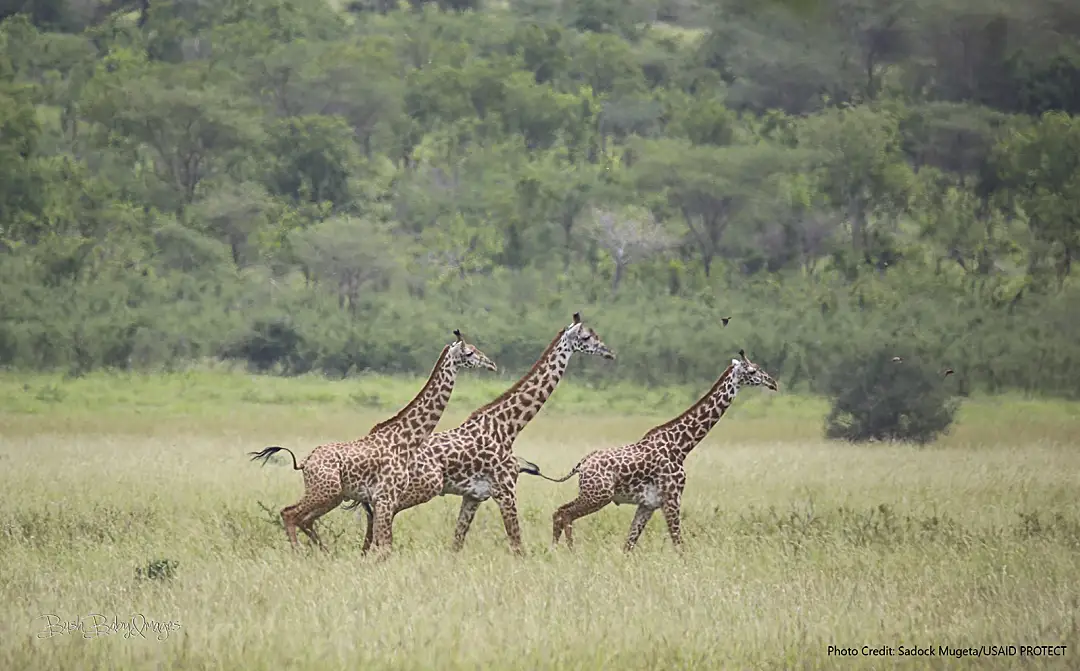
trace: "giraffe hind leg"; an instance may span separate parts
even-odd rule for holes
[[[299,529],[321,549],[325,552],[327,550],[314,528],[314,524],[317,519],[329,512],[339,505],[343,499],[339,496],[312,498],[305,497],[300,503],[296,504],[288,514],[288,518],[286,522],[286,529],[295,548],[299,547],[296,541],[296,530]],[[283,519],[286,519],[286,512],[282,511]]]
[[[477,499],[467,496],[463,496],[454,536],[452,549],[456,552],[461,550],[464,544],[465,539],[481,501]]]
[[[574,521],[580,518],[597,512],[611,502],[611,498],[607,497],[590,496],[582,492],[576,499],[560,507],[553,515],[553,545],[557,545],[561,535],[565,534],[567,546],[573,548],[572,526]]]
[[[392,550],[393,531],[392,527],[397,507],[397,496],[381,496],[372,503],[373,512],[373,545],[379,557],[384,557]]]
[[[504,523],[504,528],[513,552],[518,555],[524,555],[521,538],[520,525],[516,505],[516,493],[511,488],[494,492],[492,497],[498,506]]]
[[[366,503],[366,502],[361,504],[365,514],[366,526],[365,537],[362,548],[362,553],[366,554],[370,550],[373,540],[373,510],[370,504]]]
[[[655,508],[639,505],[632,521],[624,548],[627,553],[634,549],[644,529],[655,511]]]

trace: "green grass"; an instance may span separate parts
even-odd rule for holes
[[[303,455],[320,442],[358,436],[409,398],[420,381],[376,376],[336,382],[316,378],[280,379],[206,370],[165,376],[0,376],[0,487],[5,494],[0,536],[0,668],[311,669],[890,668],[1075,668],[1080,654],[1077,618],[1080,607],[1080,453],[1073,447],[1080,425],[1077,404],[1017,399],[977,399],[967,402],[952,433],[933,446],[850,446],[822,441],[823,401],[748,389],[688,461],[689,479],[684,505],[685,555],[674,554],[659,514],[650,524],[635,555],[624,557],[621,547],[633,510],[613,505],[575,524],[576,551],[549,551],[552,510],[576,494],[575,479],[559,485],[523,476],[518,499],[528,557],[510,555],[496,506],[484,503],[462,553],[449,552],[459,499],[441,498],[397,517],[393,558],[381,565],[359,555],[362,527],[351,514],[336,510],[321,522],[331,554],[291,553],[275,512],[299,497],[302,479],[290,468],[252,464],[245,452],[281,443]],[[635,391],[630,388],[591,389],[568,378],[518,440],[516,452],[559,475],[590,449],[629,442],[686,405],[705,389]],[[1069,645],[1063,658],[828,658],[827,645]],[[165,640],[111,634],[91,641],[71,633],[40,639],[46,613],[70,619],[90,613],[180,622]],[[442,428],[448,428],[513,380],[470,371],[461,376]],[[146,578],[147,570],[162,572],[160,560],[176,562],[171,576]]]

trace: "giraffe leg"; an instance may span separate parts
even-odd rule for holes
[[[321,543],[311,528],[311,524],[315,519],[337,506],[341,499],[337,497],[325,495],[316,496],[306,493],[300,502],[282,509],[281,516],[287,536],[294,550],[299,550],[299,544],[297,536],[297,530],[303,531],[310,539],[321,547]]]
[[[626,552],[632,551],[636,545],[644,529],[654,513],[655,508],[639,505],[633,518],[624,548]]]
[[[392,528],[393,520],[396,510],[396,497],[384,496],[377,497],[373,505],[373,545],[380,556],[386,556],[392,548]]]
[[[686,483],[685,472],[681,470],[671,475],[662,488],[661,506],[673,544],[677,550],[681,550],[681,525],[680,521],[681,499]]]
[[[525,554],[522,545],[520,528],[516,505],[516,494],[514,490],[508,488],[495,491],[492,496],[499,508],[503,519],[505,529],[512,551],[519,556]]]
[[[481,501],[477,499],[467,496],[463,496],[454,536],[452,549],[456,552],[461,550],[470,527]]]
[[[299,550],[299,542],[297,536],[296,510],[299,504],[296,504],[282,509],[280,515],[290,544],[294,551]]]
[[[575,520],[599,511],[612,500],[606,497],[598,498],[579,494],[577,498],[560,507],[553,515],[553,546],[557,545],[561,534],[565,533],[566,543],[569,548],[573,547],[572,525]]]
[[[373,538],[373,511],[369,503],[363,503],[362,508],[365,514],[366,522],[366,526],[365,537],[362,549],[362,553],[366,554],[369,550],[372,544]]]
[[[681,549],[681,533],[680,514],[681,502],[679,497],[672,497],[664,500],[662,504],[662,509],[672,541],[676,549]]]
[[[295,521],[297,525],[323,552],[329,552],[326,548],[314,527],[315,521],[338,506],[342,500],[339,496],[334,498],[320,502],[308,510]]]

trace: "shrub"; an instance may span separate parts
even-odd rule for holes
[[[896,349],[884,347],[849,355],[843,365],[834,368],[827,378],[826,390],[832,401],[832,408],[826,419],[825,436],[854,442],[883,441],[907,441],[923,444],[929,443],[948,430],[954,419],[959,404],[952,391],[952,380],[918,357],[900,353]],[[894,362],[893,357],[900,355],[902,362]]]
[[[225,348],[221,358],[246,360],[250,369],[264,373],[277,364],[282,364],[285,373],[299,373],[306,372],[306,368],[298,351],[304,340],[294,326],[286,319],[256,319],[249,331]]]

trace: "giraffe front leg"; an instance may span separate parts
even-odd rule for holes
[[[643,505],[639,505],[633,518],[624,548],[624,552],[630,552],[635,548],[640,536],[654,513],[655,508],[647,507]]]
[[[452,550],[456,552],[461,550],[470,527],[481,501],[468,496],[463,496],[453,542]]]
[[[681,504],[681,499],[686,483],[685,471],[680,469],[661,481],[661,506],[673,544],[677,550],[681,550],[681,524],[680,520]]]

